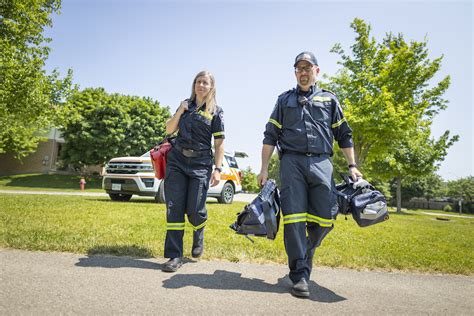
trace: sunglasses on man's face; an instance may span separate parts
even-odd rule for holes
[[[301,73],[305,72],[307,73],[311,72],[311,71],[313,68],[313,66],[307,66],[305,67],[295,67],[296,74],[297,73]]]

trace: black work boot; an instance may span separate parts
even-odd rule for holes
[[[303,298],[308,298],[309,296],[309,287],[307,282],[305,278],[301,278],[298,282],[294,284],[291,290],[291,294],[296,297]]]
[[[203,252],[204,229],[205,228],[202,228],[193,232],[193,237],[192,256],[193,258],[197,258],[201,256]]]
[[[175,272],[182,266],[183,262],[182,258],[180,257],[176,258],[173,258],[171,259],[167,262],[163,264],[162,271],[165,272]]]

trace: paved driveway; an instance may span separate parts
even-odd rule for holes
[[[283,265],[265,264],[234,263],[222,261],[189,261],[175,274],[164,273],[160,271],[164,258],[141,259],[124,257],[97,256],[63,253],[32,252],[0,249],[0,315],[25,314],[89,314],[98,315],[109,314],[204,315],[303,315],[350,314],[379,315],[383,314],[424,315],[471,315],[474,308],[474,276],[439,275],[361,271],[345,269],[315,268],[310,283],[311,294],[309,299],[294,298],[288,292],[290,285],[286,276],[287,267]]]

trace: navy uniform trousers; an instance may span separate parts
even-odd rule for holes
[[[167,230],[165,242],[164,258],[175,258],[183,256],[183,240],[185,225],[185,214],[187,214],[188,220],[193,228],[194,232],[193,240],[203,240],[203,229],[206,223],[207,217],[207,211],[205,206],[212,168],[212,156],[196,157],[190,158],[186,157],[179,151],[174,148],[168,154],[164,186],[167,209]]]
[[[332,174],[333,168],[329,155],[309,156],[302,154],[284,153],[280,162],[281,198],[281,208],[283,213],[284,229],[284,242],[290,270],[289,278],[295,283],[304,278],[309,281],[312,268],[312,261],[315,250],[333,227],[333,214],[337,211],[336,197],[332,190],[333,186]]]

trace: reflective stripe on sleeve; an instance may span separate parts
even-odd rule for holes
[[[278,128],[281,129],[282,127],[282,125],[277,121],[273,119],[269,119],[269,122],[273,124]]]
[[[212,136],[216,136],[214,137],[219,136],[225,135],[224,134],[224,132],[216,132],[212,134],[214,135]]]
[[[339,126],[345,122],[346,120],[346,118],[344,118],[339,121],[331,125],[332,128],[335,128]]]

